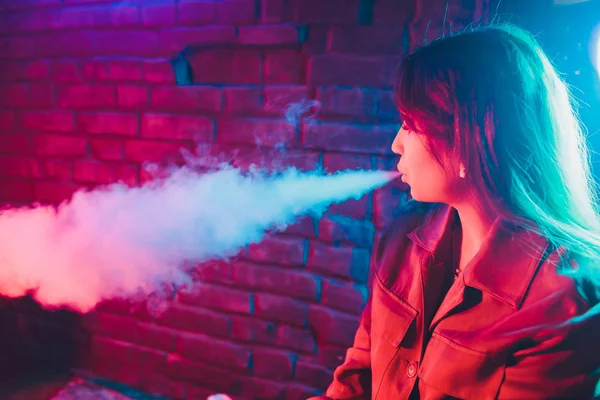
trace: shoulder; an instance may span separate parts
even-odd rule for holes
[[[400,246],[407,239],[407,235],[413,230],[427,222],[428,218],[439,208],[440,204],[434,203],[423,203],[411,200],[406,203],[398,210],[397,214],[392,222],[383,232],[374,250],[374,255],[375,265],[378,265],[385,251],[393,247]]]
[[[547,256],[542,261],[529,287],[523,306],[532,306],[539,303],[554,302],[554,312],[574,317],[588,310],[597,300],[597,293],[598,287],[593,281],[593,277],[589,275],[586,267],[582,265],[580,261],[561,248],[554,247],[547,252]]]

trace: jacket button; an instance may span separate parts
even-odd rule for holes
[[[409,378],[413,378],[417,373],[417,362],[410,362],[407,368],[406,373]]]

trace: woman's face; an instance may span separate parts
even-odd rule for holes
[[[404,124],[397,134],[392,144],[392,151],[401,156],[397,168],[402,175],[402,180],[409,185],[412,197],[418,201],[452,204],[463,190],[464,179],[460,179],[458,163],[453,161],[448,155],[442,155],[443,167],[438,162],[430,153],[427,146],[427,139],[425,135],[408,130]]]

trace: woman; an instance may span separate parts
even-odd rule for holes
[[[581,129],[571,107],[568,90],[532,36],[512,25],[486,27],[436,40],[407,57],[400,66],[396,100],[404,122],[393,143],[393,151],[401,156],[398,167],[413,196],[405,212],[387,229],[374,252],[372,288],[353,344],[322,399],[536,399],[540,398],[593,399],[600,362],[600,328],[593,270],[599,266],[600,220]]]

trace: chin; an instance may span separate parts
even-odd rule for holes
[[[440,197],[432,195],[433,193],[424,194],[417,190],[415,191],[411,186],[410,188],[410,192],[411,198],[418,202],[431,203],[437,203],[444,202],[438,198]]]

